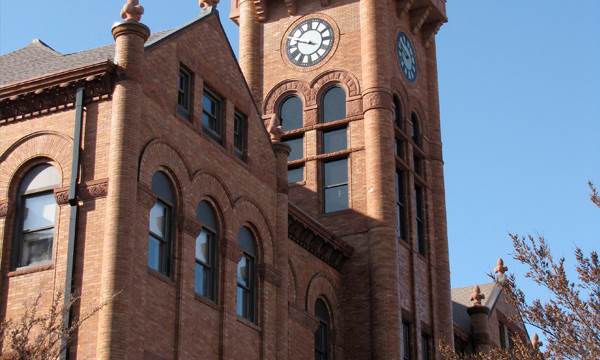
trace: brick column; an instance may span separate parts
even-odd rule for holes
[[[104,307],[99,314],[97,345],[97,359],[122,359],[127,357],[128,300],[130,295],[129,290],[131,258],[130,243],[135,236],[131,230],[131,224],[135,223],[134,215],[136,211],[131,211],[131,206],[136,203],[137,181],[136,127],[141,118],[142,96],[141,82],[143,73],[144,45],[150,33],[149,28],[133,19],[114,25],[111,31],[116,42],[115,61],[119,68],[121,80],[116,84],[113,94],[108,169],[110,186],[108,190],[106,210],[105,236],[103,241],[102,258],[101,299],[107,300],[118,293],[122,292]]]
[[[371,355],[374,360],[400,359],[400,307],[398,281],[398,246],[395,233],[394,138],[392,103],[390,87],[390,69],[392,60],[387,50],[390,42],[388,19],[389,15],[388,2],[377,0],[361,0],[360,14],[363,87],[363,103],[365,134],[365,145],[367,214],[372,221],[368,235],[368,247],[370,290],[370,317]]]
[[[289,257],[288,240],[288,166],[287,168],[288,157],[291,149],[288,145],[277,141],[273,143],[273,148],[276,156],[277,172],[277,210],[275,243],[276,245],[276,261],[275,265],[278,269],[280,276],[280,285],[277,296],[277,360],[284,360],[288,359],[288,318],[289,312],[288,305],[289,301],[288,296],[288,283],[289,271],[288,261]]]
[[[486,353],[490,348],[490,338],[488,322],[489,314],[489,309],[485,306],[479,305],[475,305],[467,309],[467,311],[471,318],[472,335],[471,335],[475,353]]]
[[[239,6],[240,50],[240,66],[254,98],[258,104],[262,103],[263,98],[262,91],[262,48],[261,37],[262,27],[256,19],[254,4],[252,0],[240,0]]]
[[[435,39],[428,49],[427,62],[429,78],[430,120],[430,129],[429,136],[431,141],[429,145],[430,151],[429,155],[431,174],[431,189],[433,208],[433,217],[436,221],[433,231],[433,242],[429,245],[436,250],[433,253],[434,290],[435,336],[435,345],[442,343],[454,346],[451,297],[450,274],[447,228],[443,161],[439,105],[439,94],[437,72],[437,60]]]

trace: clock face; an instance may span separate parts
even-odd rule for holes
[[[286,34],[285,45],[285,49],[286,55],[290,62],[301,67],[308,67],[316,65],[322,61],[331,51],[334,45],[335,35],[332,26],[325,20],[318,18],[312,18],[303,21],[293,28],[290,32]]]
[[[417,77],[417,67],[416,54],[415,50],[411,41],[406,34],[401,32],[398,36],[397,45],[397,50],[401,69],[404,75],[409,82],[414,82]]]

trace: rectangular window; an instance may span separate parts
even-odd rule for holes
[[[236,111],[234,117],[234,150],[237,157],[243,160],[246,156],[247,138],[247,119],[245,115],[238,111]]]
[[[211,137],[220,142],[222,141],[222,100],[217,96],[207,89],[205,88],[203,100],[203,111],[202,124],[203,128]]]
[[[406,321],[402,321],[402,359],[405,360],[410,360],[412,359],[411,332],[411,326],[410,322]]]
[[[22,241],[18,266],[26,266],[51,261],[52,257],[52,247],[54,232],[54,225],[56,213],[56,202],[54,194],[52,192],[48,193],[36,194],[23,197]]]
[[[153,269],[167,276],[170,276],[170,232],[171,227],[170,223],[171,219],[171,212],[170,207],[161,201],[159,199],[152,208],[150,212],[149,227],[148,250],[148,266]]]
[[[414,169],[415,173],[421,176],[425,175],[424,174],[424,160],[419,155],[415,154],[413,156]]]
[[[501,322],[499,324],[499,333],[500,345],[502,349],[507,349],[508,345],[507,344],[506,333],[506,329],[505,325]]]
[[[406,202],[404,180],[404,172],[396,169],[396,204],[397,226],[396,231],[398,239],[406,241],[409,239],[406,233],[407,228],[406,223]]]
[[[254,297],[253,290],[254,286],[253,284],[254,280],[252,274],[254,274],[254,259],[250,256],[244,253],[237,266],[237,278],[236,301],[236,311],[237,315],[253,322],[255,321],[254,314]]]
[[[183,67],[180,67],[179,72],[178,96],[177,103],[177,110],[179,114],[189,119],[191,114],[191,109],[192,77],[191,73]]]
[[[304,140],[303,136],[302,137],[290,139],[283,141],[286,144],[291,147],[291,151],[288,158],[288,161],[292,161],[299,160],[304,158]]]
[[[288,182],[289,184],[298,183],[302,182],[304,179],[304,166],[293,168],[288,169]]]
[[[422,358],[423,360],[427,360],[431,359],[431,339],[429,335],[423,333],[421,341],[422,354]]]
[[[326,162],[325,162],[323,167],[324,207],[324,211],[328,213],[337,211],[347,209],[349,205],[348,196],[348,161],[347,157],[342,159]]]
[[[418,250],[421,255],[425,255],[426,251],[426,244],[425,223],[424,192],[423,187],[419,185],[415,185],[416,216],[416,234],[417,240]]]
[[[347,148],[347,127],[340,128],[326,131],[323,132],[323,153],[330,153],[339,151],[343,150]]]
[[[214,300],[215,298],[215,294],[214,273],[215,269],[214,248],[216,240],[216,235],[211,231],[203,227],[199,235],[196,239],[195,258],[195,290],[198,295]]]

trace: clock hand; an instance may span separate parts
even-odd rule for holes
[[[288,39],[294,40],[298,42],[307,44],[312,45],[317,45],[311,41],[307,40],[302,40],[304,39],[288,36]]]

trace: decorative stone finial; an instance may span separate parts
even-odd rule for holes
[[[273,114],[269,123],[268,130],[269,133],[272,141],[281,141],[283,133],[279,118],[277,114]]]
[[[219,0],[199,0],[199,4],[202,9],[207,9],[205,8],[216,6],[219,2]]]
[[[504,266],[504,262],[502,258],[499,258],[497,262],[497,265],[495,269],[495,273],[498,274],[498,280],[499,282],[503,282],[505,279],[505,274],[508,270],[508,267]]]
[[[139,0],[127,0],[127,3],[123,7],[121,11],[121,17],[126,21],[141,21],[141,18],[144,13],[144,9],[143,6],[139,5]]]
[[[537,350],[544,344],[541,342],[537,333],[534,333],[534,334],[532,338],[531,343],[534,349]]]
[[[485,295],[481,293],[481,290],[479,286],[478,285],[473,288],[470,299],[474,306],[478,305],[482,305],[482,301],[485,297]]]

